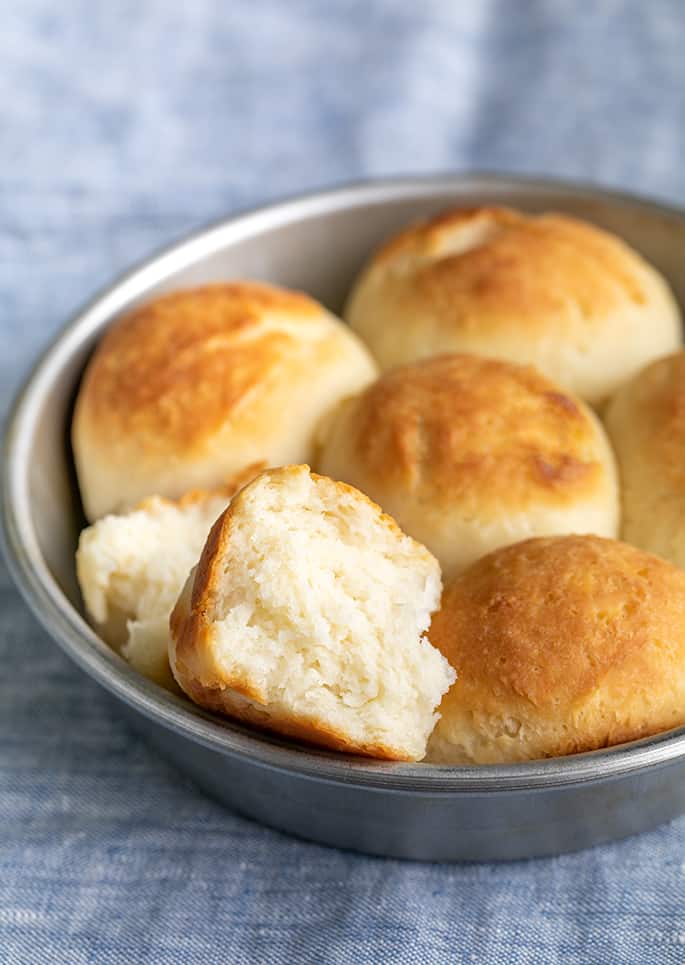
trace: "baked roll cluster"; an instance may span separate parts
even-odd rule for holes
[[[224,283],[164,294],[113,323],[88,364],[76,403],[71,439],[88,527],[81,534],[76,563],[86,610],[97,632],[141,673],[217,713],[278,734],[335,750],[387,759],[449,764],[513,762],[576,753],[644,737],[685,723],[685,383],[680,312],[663,277],[613,234],[561,214],[527,215],[504,207],[450,211],[400,232],[371,257],[347,300],[346,324],[305,295],[254,282]]]

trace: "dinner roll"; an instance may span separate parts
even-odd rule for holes
[[[685,350],[651,364],[620,389],[606,411],[606,424],[616,451],[622,484],[623,516],[623,536],[628,542],[664,557],[685,569]]]
[[[367,343],[383,368],[446,352],[467,351],[533,365],[564,387],[594,405],[602,402],[622,382],[648,361],[677,347],[680,341],[680,314],[667,284],[655,269],[617,237],[581,221],[559,214],[530,216],[504,207],[452,210],[406,230],[380,248],[360,277],[347,304],[346,318]]]
[[[132,311],[108,330],[87,367],[77,400],[73,426],[73,448],[85,512],[89,520],[131,508],[142,498],[154,494],[174,498],[193,488],[212,489],[250,463],[278,464],[309,459],[314,429],[323,413],[341,398],[362,388],[376,376],[376,367],[367,350],[347,326],[305,295],[251,282],[207,286],[165,295]]]
[[[440,707],[441,718],[430,741],[428,757],[432,762],[478,764],[519,761],[586,751],[644,737],[685,723],[685,574],[665,561],[623,543],[586,535],[531,539],[494,552],[472,566],[445,589],[441,610],[433,617],[430,639],[460,673]]]
[[[77,574],[86,610],[100,636],[123,655],[141,673],[164,686],[177,689],[170,670],[168,656],[170,613],[191,569],[197,562],[212,524],[226,507],[231,496],[240,485],[264,467],[252,466],[230,484],[214,491],[193,491],[176,501],[155,497],[149,498],[128,514],[120,516],[108,515],[81,532],[76,558]]]
[[[618,496],[613,456],[598,418],[582,403],[530,368],[467,354],[439,357],[391,369],[354,399],[343,402],[321,428],[323,440],[317,466],[322,472],[358,487],[383,507],[408,534],[425,544],[439,560],[447,579],[481,556],[498,547],[531,536],[573,532],[617,536]]]
[[[305,466],[290,466],[265,472],[243,489],[213,527],[196,571],[191,575],[172,615],[170,656],[174,675],[185,692],[200,705],[286,735],[348,752],[401,760],[421,759],[436,718],[434,710],[455,676],[448,664],[423,635],[441,596],[440,566],[425,548],[403,534],[396,524],[362,494],[348,486],[314,474]]]

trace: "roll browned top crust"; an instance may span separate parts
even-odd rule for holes
[[[376,375],[376,365],[358,338],[340,321],[307,296],[253,281],[199,287],[164,295],[136,309],[110,326],[86,369],[76,404],[72,437],[79,482],[87,518],[93,520],[109,512],[123,511],[151,494],[175,498],[192,488],[213,488],[253,463],[279,464],[310,459],[314,430],[321,416],[339,399],[366,386]]]
[[[601,425],[586,405],[529,367],[467,354],[454,354],[392,368],[353,399],[345,400],[323,424],[317,466],[323,473],[356,486],[380,504],[408,534],[426,545],[439,560],[447,579],[492,549],[532,536],[586,532],[616,537],[618,526],[618,494],[613,455]]]
[[[356,283],[344,315],[369,346],[382,368],[448,352],[466,351],[535,365],[540,371],[593,405],[603,402],[624,381],[650,360],[675,349],[681,341],[680,313],[663,277],[621,239],[585,222],[560,214],[527,215],[504,207],[452,210],[408,228],[392,239],[374,255]]]
[[[611,401],[606,413],[606,425],[615,449],[620,469],[623,507],[623,536],[628,542],[664,557],[685,569],[685,350],[672,355],[653,362],[622,387]]]
[[[491,763],[519,761],[581,752],[636,739],[685,724],[685,574],[667,562],[624,543],[591,536],[567,536],[525,541],[499,550],[480,560],[445,588],[441,609],[433,617],[429,638],[456,669],[459,677],[440,705],[441,717],[429,743],[428,760],[446,763]]]

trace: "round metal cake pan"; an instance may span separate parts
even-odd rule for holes
[[[7,426],[3,467],[3,519],[7,558],[20,591],[42,624],[69,656],[118,700],[122,711],[141,734],[199,786],[230,807],[265,824],[314,841],[378,855],[439,861],[525,858],[570,851],[640,832],[685,812],[685,729],[594,753],[507,766],[457,767],[382,763],[319,751],[272,738],[213,716],[143,679],[97,637],[85,620],[75,578],[74,553],[83,521],[68,443],[68,430],[75,390],[89,352],[110,321],[140,301],[166,290],[214,280],[249,277],[303,289],[338,311],[353,278],[375,244],[407,223],[451,205],[510,204],[530,211],[561,210],[586,218],[623,236],[666,275],[681,303],[685,305],[685,214],[665,206],[585,186],[499,175],[467,175],[366,183],[307,196],[234,217],[210,227],[150,258],[97,296],[71,320],[37,364],[16,401]]]

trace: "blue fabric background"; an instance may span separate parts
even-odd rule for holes
[[[685,203],[685,5],[680,2],[448,2],[337,2],[111,0],[25,0],[3,7],[0,44],[0,402],[4,410],[25,367],[66,316],[115,272],[196,225],[245,205],[341,180],[392,173],[494,168],[577,176]],[[633,840],[572,856],[506,865],[434,866],[365,858],[291,840],[233,815],[203,797],[129,733],[104,693],[73,667],[30,617],[1,568],[0,582],[0,960],[10,962],[606,962],[685,962],[685,819]]]

